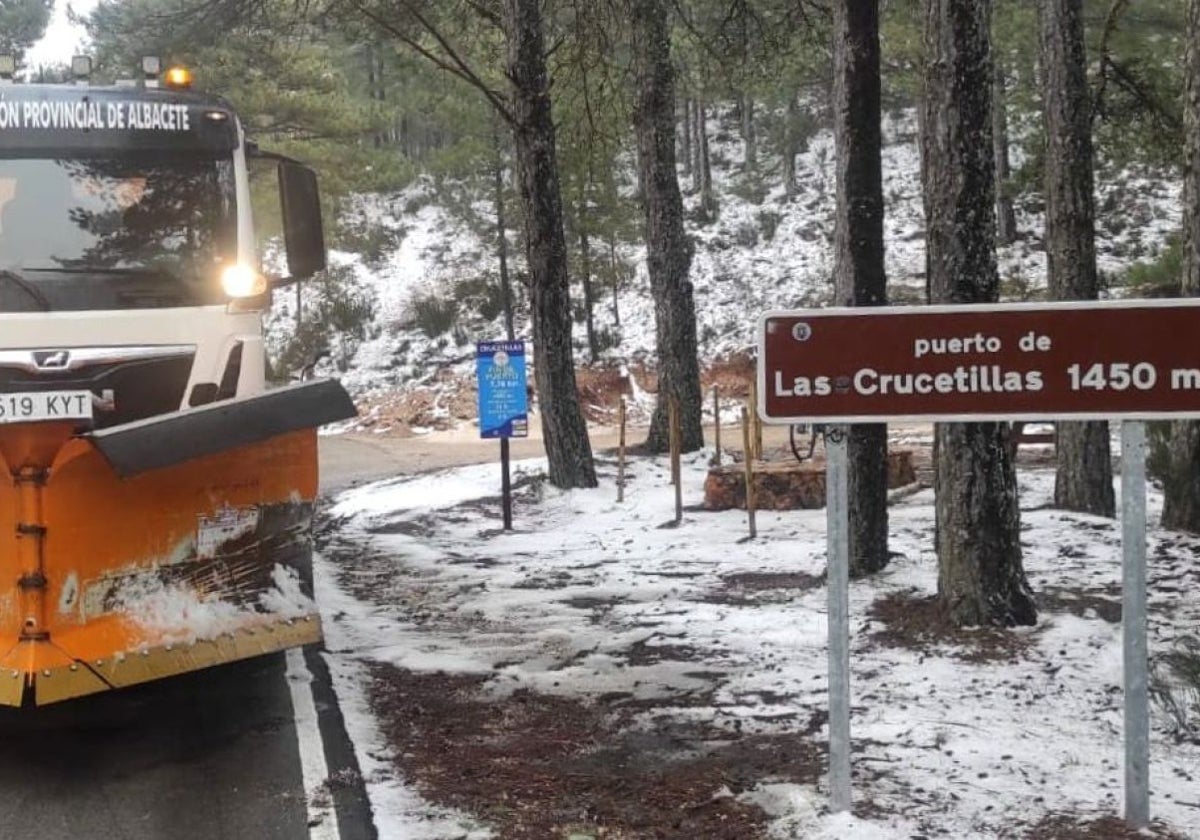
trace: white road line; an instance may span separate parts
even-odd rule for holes
[[[305,663],[303,651],[297,647],[286,651],[286,677],[291,694],[310,832],[310,840],[340,840],[335,808],[328,784],[329,776],[311,685],[313,678]]]

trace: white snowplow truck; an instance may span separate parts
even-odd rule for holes
[[[317,489],[317,427],[355,414],[351,399],[336,381],[318,381],[266,388],[261,316],[274,288],[321,271],[326,259],[314,172],[291,159],[258,154],[227,103],[192,91],[186,70],[170,69],[161,85],[152,60],[141,82],[110,87],[15,83],[12,57],[0,56],[0,705],[44,704],[319,641],[322,627],[311,597],[311,516]],[[247,158],[269,157],[277,168],[289,277],[271,278],[260,272],[251,217]]]

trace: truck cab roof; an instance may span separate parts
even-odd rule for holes
[[[226,153],[238,147],[237,119],[231,107],[218,97],[189,90],[127,86],[89,86],[70,84],[12,84],[0,86],[0,155],[27,156],[48,150],[69,150],[87,154],[116,150],[169,150]]]

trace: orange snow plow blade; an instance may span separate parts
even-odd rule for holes
[[[321,640],[320,620],[311,598],[310,522],[317,489],[317,437],[315,427],[288,431],[220,451],[121,477],[97,440],[60,421],[0,425],[0,704],[47,703],[139,683]]]

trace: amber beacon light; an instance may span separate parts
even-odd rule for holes
[[[180,66],[172,66],[166,72],[164,78],[164,83],[168,88],[177,89],[187,89],[192,87],[193,81],[193,74],[188,68]]]

